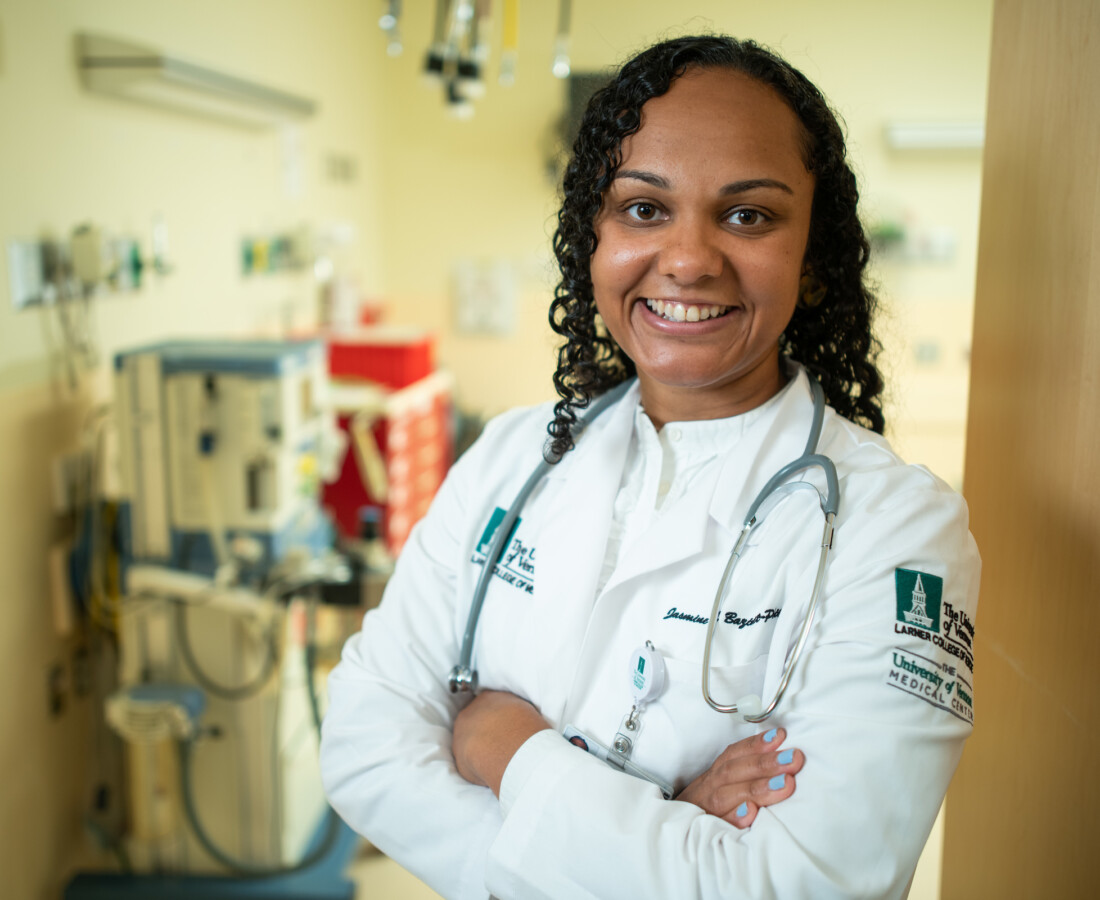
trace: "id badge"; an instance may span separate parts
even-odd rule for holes
[[[671,785],[621,755],[616,753],[570,724],[563,729],[563,736],[574,745],[603,761],[612,767],[657,786],[665,800],[673,798],[673,789]]]

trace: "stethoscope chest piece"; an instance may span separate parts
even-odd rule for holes
[[[448,682],[451,693],[476,693],[478,686],[478,676],[476,671],[469,666],[455,665],[450,672]]]

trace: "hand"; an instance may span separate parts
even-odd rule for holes
[[[795,789],[795,775],[803,766],[806,758],[800,750],[778,750],[786,736],[785,729],[779,728],[747,738],[728,746],[708,769],[689,784],[675,799],[691,803],[743,829],[752,824],[760,808],[773,805],[792,795]]]
[[[471,783],[488,787],[498,796],[505,768],[521,745],[532,735],[550,726],[533,705],[511,693],[499,691],[482,691],[459,713],[454,722],[452,751],[459,774]]]

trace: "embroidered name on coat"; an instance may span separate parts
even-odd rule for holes
[[[718,622],[727,625],[734,625],[741,629],[777,618],[782,610],[770,608],[750,617],[742,617],[735,611],[719,613]],[[672,606],[664,616],[664,620],[675,619],[705,625],[709,623],[709,616],[683,612]]]

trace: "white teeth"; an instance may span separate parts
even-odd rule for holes
[[[718,305],[702,306],[692,304],[686,305],[675,302],[668,302],[657,299],[647,298],[646,303],[648,307],[666,320],[680,322],[695,322],[704,321],[710,318],[717,318],[729,311],[730,307]]]

